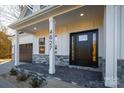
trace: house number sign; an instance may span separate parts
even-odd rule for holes
[[[50,30],[49,35],[49,48],[51,51],[52,45],[52,30]]]

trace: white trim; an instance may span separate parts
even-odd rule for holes
[[[55,6],[50,6],[43,9],[42,10],[32,14],[32,15],[26,17],[21,20],[19,20],[14,23],[9,25],[9,27],[13,29],[17,29],[16,26],[22,24],[24,22],[30,21],[31,19],[36,18],[44,14],[52,11],[62,6],[62,5],[57,6],[59,5],[53,5]],[[70,9],[64,11],[60,13],[55,14],[51,16],[50,17],[56,17],[57,16],[68,12],[78,8],[83,7],[80,5],[78,5]],[[48,17],[46,17],[46,18],[38,20],[35,22],[29,24],[25,26],[23,26],[23,28],[37,23],[40,22],[44,21],[49,19],[50,18]],[[18,30],[20,29],[22,28],[18,28]]]
[[[13,28],[14,25],[20,24],[27,21],[33,19],[31,18],[36,18],[37,16],[42,15],[42,11],[44,14],[44,11],[51,9],[55,7],[55,5],[51,5],[53,6],[49,6],[43,9],[32,14],[26,17],[15,22],[9,25],[10,28]],[[59,7],[60,7],[60,6],[59,5]]]

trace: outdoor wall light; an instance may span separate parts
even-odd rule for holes
[[[36,26],[35,28],[34,26],[34,30],[37,30]]]
[[[81,13],[80,16],[83,16],[85,14]]]

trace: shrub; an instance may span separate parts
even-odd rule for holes
[[[41,86],[42,82],[42,80],[39,80],[39,79],[35,77],[36,78],[32,78],[30,83],[29,83],[33,88],[37,88]]]
[[[12,68],[10,71],[10,75],[13,75],[14,76],[18,74],[16,70]]]
[[[23,73],[19,73],[16,78],[16,80],[20,81],[24,81],[28,79],[28,76],[27,75]]]

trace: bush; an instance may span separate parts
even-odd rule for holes
[[[16,78],[16,80],[20,81],[24,81],[28,79],[28,76],[27,75],[23,73],[19,73]]]
[[[16,70],[12,68],[10,71],[10,75],[13,75],[14,76],[18,74]]]
[[[39,80],[39,79],[35,77],[36,78],[32,78],[30,84],[33,88],[37,88],[40,87],[41,83],[42,85],[42,80]]]

